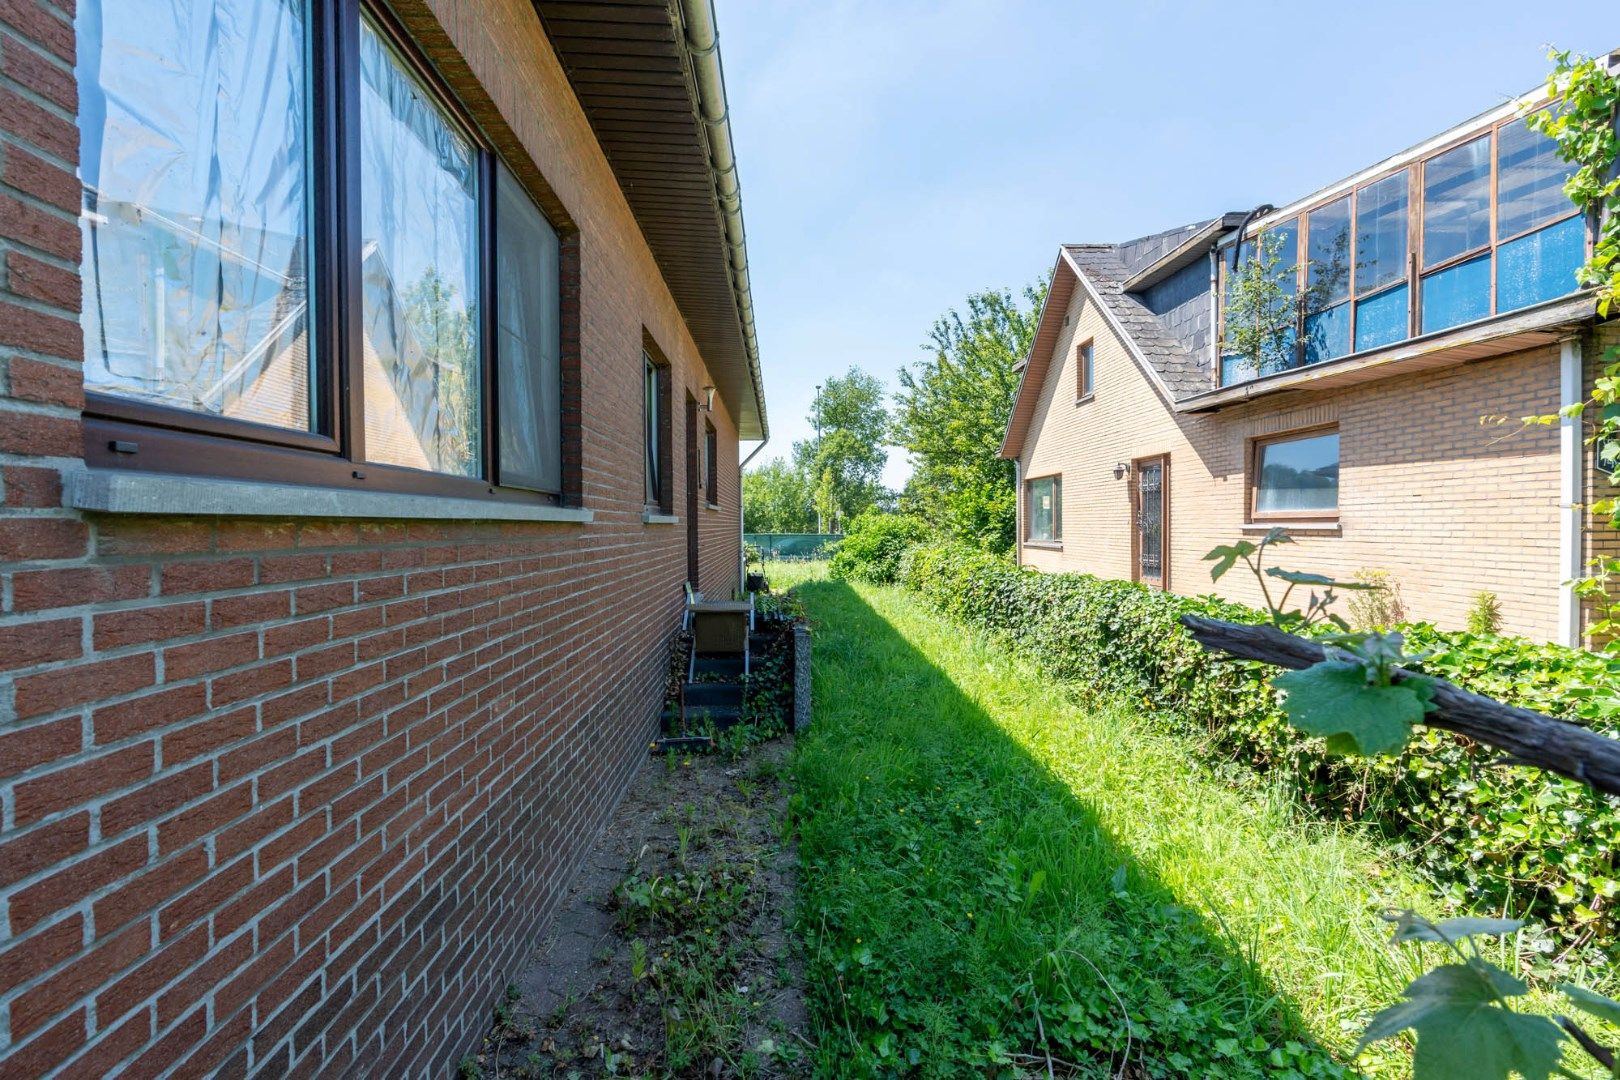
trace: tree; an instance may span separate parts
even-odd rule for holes
[[[745,473],[743,480],[744,531],[751,533],[771,532],[794,533],[816,532],[810,485],[805,475],[780,456],[755,470]]]
[[[1294,341],[1289,332],[1296,327],[1299,305],[1293,285],[1293,270],[1283,264],[1282,239],[1276,232],[1262,232],[1253,246],[1246,243],[1241,246],[1237,270],[1230,276],[1225,303],[1222,354],[1243,357],[1256,376],[1294,367]]]
[[[804,477],[813,477],[813,501],[818,513],[820,531],[834,531],[868,507],[880,503],[886,494],[880,482],[887,455],[884,447],[889,429],[889,418],[884,406],[885,390],[880,380],[852,366],[846,375],[831,378],[819,389],[812,407],[817,433],[812,439],[796,443],[793,452],[794,466]]]
[[[1029,351],[1046,293],[1046,282],[1023,289],[1023,305],[1009,290],[981,292],[968,296],[966,317],[954,309],[936,321],[930,333],[931,358],[901,372],[893,438],[913,455],[914,471],[903,498],[906,508],[940,525],[952,535],[999,553],[1012,548],[1016,525],[1015,463],[998,457],[1019,380],[1016,366]]]

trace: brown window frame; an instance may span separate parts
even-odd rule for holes
[[[660,514],[673,514],[674,484],[672,393],[673,382],[671,366],[644,331],[642,353],[642,452],[644,482],[642,496],[646,510]],[[648,416],[647,401],[652,398],[656,416]],[[658,468],[653,472],[653,457],[657,458]],[[648,454],[649,445],[654,453]]]
[[[537,166],[510,148],[500,152],[398,20],[378,0],[309,0],[312,213],[310,294],[315,312],[307,331],[316,351],[312,385],[314,430],[306,432],[189,411],[88,390],[84,409],[84,460],[89,466],[199,476],[545,505],[580,506],[579,239],[578,228],[546,207],[556,199],[536,188]],[[365,459],[362,306],[360,302],[359,63],[362,18],[377,31],[446,117],[471,142],[478,160],[478,243],[481,476],[465,477],[379,463]],[[562,483],[556,492],[503,486],[500,479],[494,256],[498,236],[494,205],[497,162],[505,165],[559,237],[561,394],[557,409]]]
[[[1427,278],[1487,253],[1492,256],[1489,320],[1508,314],[1498,311],[1499,249],[1505,244],[1583,214],[1572,202],[1567,212],[1511,236],[1498,236],[1501,129],[1552,106],[1549,101],[1523,112],[1516,111],[1482,127],[1472,129],[1405,161],[1300,207],[1295,214],[1299,222],[1296,267],[1296,296],[1303,297],[1308,280],[1309,215],[1349,195],[1351,231],[1350,256],[1352,271],[1349,295],[1342,303],[1350,304],[1348,330],[1351,352],[1321,362],[1335,362],[1355,355],[1357,305],[1404,284],[1408,289],[1406,338],[1362,351],[1375,352],[1422,337],[1423,283]],[[1424,181],[1428,164],[1435,158],[1482,137],[1490,138],[1490,239],[1484,244],[1429,267],[1423,264]],[[1407,256],[1404,276],[1362,292],[1354,270],[1358,260],[1356,244],[1360,195],[1364,190],[1403,171],[1407,173]],[[1233,248],[1254,243],[1260,234],[1287,222],[1288,218],[1263,226],[1254,226],[1246,235],[1215,248],[1219,263],[1215,299],[1217,309],[1216,360],[1212,377],[1215,387],[1241,385],[1254,379],[1223,384],[1218,344],[1224,339],[1225,297]],[[1296,317],[1295,369],[1303,366],[1304,320],[1303,303]],[[1595,232],[1589,219],[1585,231],[1585,257],[1591,258]]]
[[[1171,456],[1169,451],[1132,459],[1128,474],[1131,541],[1131,580],[1162,591],[1169,591],[1171,568]],[[1160,575],[1156,578],[1146,578],[1141,573],[1141,531],[1139,520],[1142,508],[1139,483],[1142,466],[1155,463],[1160,464],[1160,494],[1162,514],[1160,525]]]
[[[1077,403],[1087,401],[1095,396],[1095,338],[1087,338],[1076,346],[1075,352],[1077,372],[1077,390],[1076,399]]]
[[[1062,498],[1062,486],[1063,474],[1058,472],[1025,478],[1024,496],[1025,516],[1023,532],[1023,539],[1025,543],[1057,545],[1063,543]],[[1054,499],[1052,536],[1045,538],[1036,537],[1032,535],[1034,516],[1032,507],[1033,487],[1037,482],[1052,481]]]
[[[703,460],[703,483],[706,505],[713,510],[719,507],[718,489],[718,433],[711,420],[705,418],[704,427]]]
[[[1246,519],[1247,523],[1338,522],[1340,517],[1337,489],[1335,507],[1330,511],[1319,510],[1262,512],[1258,510],[1258,497],[1260,489],[1261,457],[1264,448],[1275,444],[1298,441],[1330,434],[1338,435],[1341,430],[1337,421],[1250,438],[1246,459]],[[1342,464],[1342,440],[1340,454]]]

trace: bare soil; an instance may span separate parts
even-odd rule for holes
[[[803,966],[788,925],[795,903],[796,856],[787,832],[786,738],[779,738],[731,759],[724,755],[650,757],[587,857],[552,927],[502,1007],[474,1067],[466,1062],[462,1073],[485,1077],[787,1077],[808,1075],[811,1050],[802,986]]]

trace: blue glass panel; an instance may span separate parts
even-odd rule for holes
[[[1577,288],[1575,273],[1585,260],[1585,226],[1583,218],[1577,216],[1504,244],[1499,248],[1498,285],[1498,313],[1504,313],[1569,294]]]
[[[1408,332],[1408,287],[1404,284],[1357,303],[1356,314],[1355,351],[1360,352],[1404,340]]]
[[[1231,385],[1252,380],[1258,373],[1249,358],[1237,355],[1229,355],[1221,357],[1221,385]]]
[[[1422,333],[1429,333],[1487,317],[1490,313],[1491,257],[1488,253],[1423,278]]]
[[[1346,355],[1350,352],[1349,303],[1342,303],[1305,318],[1305,363],[1312,364]]]

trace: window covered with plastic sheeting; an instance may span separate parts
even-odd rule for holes
[[[83,325],[86,389],[166,406],[303,431],[313,430],[317,408],[309,282],[311,238],[309,21],[303,0],[79,0],[76,16],[81,133]]]
[[[554,493],[561,488],[560,393],[560,256],[558,235],[509,171],[500,166],[496,183],[495,277],[499,402],[499,466],[502,483]]]
[[[479,170],[474,145],[454,124],[367,19],[363,20],[360,41],[360,94],[361,274],[363,283],[365,430],[367,454],[370,461],[468,476],[481,474],[479,338]]]

